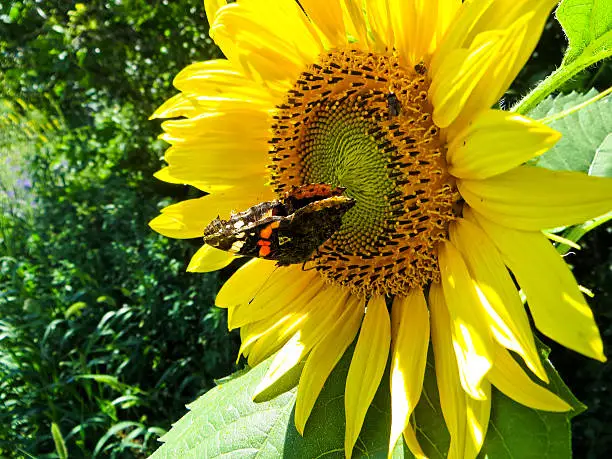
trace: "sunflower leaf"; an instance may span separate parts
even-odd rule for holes
[[[188,406],[189,412],[173,425],[172,429],[160,439],[164,443],[151,457],[152,459],[217,457],[223,455],[238,457],[273,457],[283,450],[283,441],[286,431],[290,425],[290,417],[295,399],[295,391],[291,391],[265,403],[258,404],[251,401],[251,395],[270,364],[269,360],[249,371],[242,373],[217,386]]]
[[[573,411],[569,413],[551,413],[535,410],[519,404],[510,399],[497,390],[493,390],[490,422],[486,438],[479,457],[489,457],[499,459],[523,457],[553,458],[558,459],[571,458],[570,419],[584,410],[584,406],[572,394],[549,362],[544,358],[544,364],[551,380],[549,389],[561,397],[573,407]],[[425,377],[423,393],[415,412],[418,427],[417,434],[420,444],[427,456],[432,459],[445,459],[450,439],[442,420],[440,403],[432,363],[433,359],[429,359]]]
[[[241,372],[233,377],[223,379],[220,385],[201,397],[189,406],[189,412],[175,424],[169,432],[160,439],[164,443],[150,458],[155,459],[215,457],[221,455],[236,457],[344,457],[344,387],[352,353],[351,348],[340,361],[328,379],[307,423],[304,437],[300,436],[294,426],[293,411],[296,393],[294,389],[262,403],[251,401],[255,390],[270,366],[273,357],[247,372]],[[367,415],[362,434],[356,445],[354,457],[386,457],[389,434],[390,402],[388,382],[382,384]],[[403,444],[397,444],[393,457],[399,459],[405,457]]]
[[[285,449],[286,453],[283,457],[317,457],[344,458],[344,433],[345,427],[344,404],[344,393],[347,374],[354,349],[353,345],[344,355],[329,377],[315,405],[306,425],[304,437],[301,437],[293,427],[293,417],[291,428],[287,432]],[[381,384],[367,413],[363,428],[355,446],[353,453],[354,458],[367,457],[386,458],[390,432],[390,414],[389,371],[388,367]],[[399,442],[394,451],[393,458],[398,459],[411,456],[407,453],[403,442]]]
[[[567,65],[575,61],[582,59],[593,63],[612,55],[612,9],[610,3],[606,1],[590,0],[564,0],[557,9],[556,14],[557,19],[562,26],[567,36],[569,45],[562,64]]]
[[[303,438],[294,427],[293,411],[296,393],[294,389],[265,402],[257,403],[252,401],[252,394],[271,364],[271,358],[249,371],[227,379],[189,406],[189,412],[160,440],[165,443],[153,454],[152,459],[215,457],[221,455],[235,457],[344,457],[344,388],[353,351],[352,347],[345,354],[328,379],[308,420]],[[481,454],[496,458],[535,457],[564,459],[571,457],[569,422],[572,416],[581,412],[585,408],[572,395],[549,363],[545,361],[551,381],[549,388],[574,407],[573,413],[549,413],[536,411],[516,403],[494,390],[490,427]],[[430,459],[444,459],[449,445],[449,436],[442,417],[434,370],[431,357],[426,372],[423,394],[415,412],[419,442]],[[353,457],[386,457],[390,426],[391,404],[389,390],[389,367],[385,375],[365,419],[364,426],[353,453]],[[394,459],[413,458],[404,442],[400,441],[393,452]]]
[[[596,151],[594,158],[589,169],[589,175],[604,177],[612,177],[612,133],[607,135],[607,136]]]
[[[571,405],[573,410],[567,413],[554,413],[535,410],[518,404],[498,391],[494,390],[490,422],[485,443],[481,455],[500,459],[511,459],[519,457],[530,457],[562,459],[572,457],[570,420],[585,410],[585,406],[575,398],[548,360],[542,359],[551,382],[548,388]]]
[[[530,112],[537,105],[548,96],[559,89],[579,73],[594,64],[612,56],[612,9],[608,0],[563,0],[556,11],[556,18],[562,26],[567,36],[569,45],[561,66],[541,83],[512,109],[518,113],[523,114]]]
[[[553,121],[548,125],[562,133],[563,138],[552,148],[535,161],[538,166],[550,169],[588,172],[592,166],[598,150],[606,138],[612,131],[612,97],[608,96],[588,105],[581,109],[564,117]],[[527,115],[533,118],[538,119],[550,117],[586,101],[597,95],[597,91],[593,89],[584,95],[575,92],[565,95],[551,96],[546,99]],[[605,151],[602,157],[597,160],[599,165],[605,158]],[[598,171],[601,166],[597,165]]]

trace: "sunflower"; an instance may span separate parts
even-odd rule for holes
[[[612,209],[612,180],[530,166],[528,162],[554,145],[561,135],[538,121],[493,107],[531,54],[556,0],[363,0],[241,0],[235,3],[205,1],[211,36],[228,58],[189,65],[173,80],[180,93],[161,106],[152,117],[177,119],[164,121],[162,139],[171,144],[164,157],[168,165],[155,175],[164,181],[191,185],[209,194],[166,207],[150,224],[156,231],[173,238],[197,238],[212,219],[276,198],[291,187],[315,182],[344,187],[356,204],[343,217],[341,228],[319,248],[310,262],[315,269],[303,270],[301,264],[278,268],[272,260],[254,259],[241,266],[220,290],[215,303],[228,311],[230,329],[241,328],[241,353],[252,366],[277,353],[260,388],[264,390],[302,361],[294,419],[301,434],[327,377],[352,342],[357,339],[345,386],[345,455],[350,456],[369,407],[390,358],[391,426],[390,451],[402,435],[417,458],[425,456],[416,438],[414,409],[422,390],[428,348],[431,342],[443,416],[451,436],[449,457],[476,457],[483,444],[490,414],[491,384],[519,403],[539,410],[566,411],[569,405],[544,387],[548,381],[517,286],[525,293],[534,324],[545,336],[589,357],[605,361],[598,328],[571,272],[541,230],[580,223]],[[205,245],[194,256],[187,270],[206,273],[229,265],[237,256]],[[542,384],[532,382],[530,371]]]

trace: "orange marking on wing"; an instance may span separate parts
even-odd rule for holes
[[[269,239],[273,232],[273,229],[271,224],[269,224],[260,231],[260,237],[264,239]]]
[[[260,257],[264,257],[268,256],[271,252],[269,245],[263,245],[260,249],[259,251],[259,255]]]
[[[262,240],[260,239],[257,243],[258,246],[270,246],[271,244],[271,242],[267,240]]]
[[[274,229],[278,228],[280,225],[280,221],[275,221],[270,224],[270,226],[273,230]]]

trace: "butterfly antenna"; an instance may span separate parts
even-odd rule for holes
[[[251,299],[252,300],[249,300],[248,304],[251,304],[252,302],[259,293],[261,292],[268,282],[270,278],[276,271],[280,266],[277,264],[273,271],[270,273],[262,285],[260,286]]]
[[[306,269],[305,267],[307,262],[312,261],[313,261],[313,259],[320,256],[320,247],[317,247],[316,250],[316,254],[314,257],[312,256],[308,259],[303,262],[302,267],[302,271],[309,271],[313,269],[316,269],[316,265],[310,268]]]
[[[305,272],[305,271],[309,271],[315,269],[316,269],[316,265],[309,268],[305,268],[306,264],[310,261],[313,261],[311,260],[307,260],[302,263],[302,268],[301,270]]]

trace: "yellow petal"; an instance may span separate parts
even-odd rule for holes
[[[461,5],[461,0],[416,0],[408,2],[401,0],[389,0],[392,21],[395,40],[395,48],[400,56],[405,60],[407,65],[414,65],[423,61],[427,63],[431,52],[435,49],[436,42],[440,40]]]
[[[357,334],[364,314],[365,298],[352,295],[345,306],[345,311],[332,326],[329,332],[313,349],[307,360],[300,379],[295,408],[295,422],[298,432],[303,435],[306,422],[327,378]]]
[[[494,337],[503,346],[516,352],[523,358],[529,368],[542,380],[548,381],[547,375],[542,364],[535,344],[527,315],[513,281],[510,276],[496,247],[483,230],[475,224],[465,219],[458,219],[450,228],[451,241],[460,251],[474,279],[482,304],[486,311],[486,316]]]
[[[187,272],[210,272],[219,270],[229,265],[234,259],[239,258],[234,254],[220,250],[205,244],[194,254],[187,268]]]
[[[229,215],[232,210],[249,208],[252,204],[248,196],[221,194],[210,195],[200,198],[183,201],[169,206],[161,210],[161,214],[148,223],[152,229],[165,236],[173,238],[184,239],[203,237],[205,227],[219,215]]]
[[[501,175],[483,180],[458,180],[458,187],[462,196],[473,209],[490,220],[511,228],[533,231],[577,224],[606,213],[612,208],[612,178],[593,177],[577,172],[553,171],[537,167],[521,166]]]
[[[214,22],[219,9],[227,4],[226,0],[204,0],[204,4],[207,20],[209,25],[212,25]]]
[[[374,296],[368,303],[367,309],[346,380],[345,403],[346,422],[345,441],[345,455],[351,458],[352,451],[361,430],[366,414],[380,383],[389,355],[389,350],[391,335],[389,314],[388,314],[384,296]]]
[[[310,20],[320,31],[328,45],[327,49],[346,45],[347,41],[346,33],[342,17],[342,9],[340,4],[340,0],[326,0],[324,3],[319,0],[302,0],[300,3]]]
[[[277,267],[274,261],[259,259],[253,259],[238,269],[225,283],[218,293],[215,301],[215,305],[222,308],[232,307],[252,300],[254,296],[261,288],[275,270],[282,270],[287,268]]]
[[[470,44],[470,39],[473,39],[475,29],[494,3],[496,0],[481,0],[479,1],[473,1],[462,4],[444,36],[440,41],[431,62],[430,73],[433,76],[437,74],[441,65],[450,58],[448,57],[457,50],[462,48],[467,49]]]
[[[482,387],[486,397],[482,400],[476,400],[470,397],[465,397],[466,401],[466,428],[465,451],[460,457],[462,459],[477,459],[485,439],[489,423],[491,408],[491,386],[489,382],[483,382]]]
[[[528,59],[538,41],[547,17],[557,0],[546,0],[535,2],[531,0],[475,0],[463,4],[460,12],[444,37],[433,58],[430,73],[433,78],[432,89],[439,105],[434,101],[434,119],[439,127],[446,127],[455,121],[462,125],[480,110],[490,108],[504,92]],[[457,60],[461,55],[465,56],[465,61]],[[445,95],[445,91],[456,91]],[[451,63],[457,67],[451,68]]]
[[[505,72],[505,80],[499,85],[500,89],[498,98],[502,96],[506,89],[507,89],[531,56],[536,46],[540,39],[541,35],[552,9],[559,5],[559,0],[542,0],[535,2],[528,0],[523,0],[523,3],[518,6],[518,8],[524,8],[533,12],[533,15],[526,26],[526,33],[521,46],[518,49],[517,55],[510,69]],[[504,11],[503,6],[498,11],[505,24],[508,24],[508,7]],[[513,5],[513,0],[505,0],[509,5]]]
[[[183,93],[189,95],[191,100],[194,100],[204,107],[208,102],[214,106],[213,102],[217,99],[241,100],[253,106],[260,106],[267,105],[271,108],[275,105],[276,101],[269,92],[245,76],[228,59],[215,59],[206,61],[193,63],[181,70],[174,78],[173,85]]]
[[[264,319],[276,313],[294,301],[306,301],[323,287],[323,280],[316,270],[302,271],[300,264],[284,267],[273,272],[260,289],[248,303],[239,304],[234,308],[231,323],[228,323],[230,330],[241,327],[249,323]]]
[[[529,0],[472,0],[462,5],[437,49],[432,64],[432,74],[436,73],[441,63],[448,58],[448,54],[459,48],[469,48],[479,35],[488,31],[497,30],[506,30],[524,16],[531,13],[537,20],[529,24],[527,34],[529,38],[520,52],[520,58],[516,60],[520,69],[531,54],[539,38],[543,25],[551,9],[557,4],[559,0],[543,0],[536,2]],[[507,74],[513,74],[514,69]],[[514,79],[512,75],[510,81]]]
[[[436,377],[443,416],[451,438],[450,445],[447,457],[456,459],[475,458],[482,447],[487,429],[490,411],[490,383],[486,380],[481,382],[482,400],[477,400],[469,396],[463,391],[453,346],[451,318],[447,307],[445,303],[444,294],[439,284],[433,284],[430,288],[429,299],[432,327],[431,332],[435,361]]]
[[[528,304],[536,326],[541,332],[562,345],[593,358],[604,361],[603,346],[593,315],[577,285],[576,281],[568,267],[545,236],[538,232],[527,232],[515,230],[496,224],[468,209],[463,210],[467,219],[478,222],[499,249],[506,265],[510,268],[527,297]]]
[[[256,344],[262,339],[273,344],[267,345],[280,348],[304,323],[321,302],[321,298],[327,298],[330,292],[323,282],[313,282],[300,295],[295,301],[288,303],[281,309],[274,314],[255,322],[250,322],[241,327],[241,345],[240,352],[247,357]],[[228,323],[232,324],[234,311],[243,305],[228,308]],[[266,347],[266,342],[258,347]],[[265,348],[263,352],[269,352]]]
[[[245,175],[238,174],[234,171],[233,175],[229,167],[218,170],[216,176],[209,172],[203,178],[198,174],[194,174],[185,165],[167,166],[153,175],[157,178],[170,183],[189,185],[216,196],[231,193],[235,194],[239,193],[243,194],[242,198],[248,196],[252,197],[247,207],[236,207],[231,209],[241,211],[259,202],[274,200],[276,197],[271,187],[266,186],[269,182],[269,177],[264,173],[255,173],[247,171]],[[225,218],[229,217],[228,213]]]
[[[215,113],[206,113],[194,118],[165,121],[161,126],[165,132],[160,138],[171,144],[198,143],[204,141],[229,144],[239,147],[236,137],[244,138],[248,141],[265,141],[267,133],[262,133],[260,129],[267,129],[269,125],[268,112],[259,107],[254,107],[246,101],[227,101],[217,104]]]
[[[443,39],[449,27],[455,20],[462,5],[462,0],[438,0],[437,13],[437,23],[435,27],[434,48],[430,50],[432,53],[435,49]]]
[[[525,27],[533,15],[526,15],[506,30],[485,32],[481,33],[467,50],[463,48],[458,49],[449,54],[446,61],[442,62],[437,73],[433,77],[430,93],[431,100],[434,107],[433,119],[439,127],[445,128],[449,126],[459,118],[468,119],[478,111],[489,108],[500,98],[500,80],[505,81],[506,73],[509,66],[513,65],[526,32]]]
[[[397,441],[409,425],[410,417],[420,398],[423,384],[429,339],[429,315],[424,295],[421,289],[412,289],[406,297],[396,297],[392,306],[399,316],[399,325],[392,330],[393,342],[392,349],[390,386],[391,392],[392,417],[389,448],[389,455],[394,448]],[[419,447],[414,454],[422,454],[421,448]]]
[[[481,384],[492,364],[490,350],[492,340],[488,326],[484,318],[484,312],[481,304],[466,266],[460,254],[453,244],[448,241],[440,245],[439,252],[439,261],[444,295],[451,317],[451,325],[453,332],[453,342],[463,388],[471,397],[484,400],[485,396]]]
[[[248,360],[249,365],[253,366],[264,360],[283,346],[293,335],[298,334],[299,354],[295,349],[292,356],[297,359],[302,359],[327,333],[330,327],[342,313],[347,300],[348,292],[341,287],[325,285],[315,298],[308,303],[308,307],[304,308],[303,312],[285,323],[284,326],[272,328],[254,344],[250,350]]]
[[[267,130],[269,126],[267,111],[259,109],[254,109],[245,102],[237,102],[230,107],[227,103],[219,104],[217,112],[202,114],[189,119],[171,120],[161,124],[165,132],[160,138],[172,144],[165,154],[165,159],[170,165],[163,173],[159,172],[156,177],[174,183],[189,184],[207,192],[213,192],[234,187],[266,189],[263,186],[270,178],[266,166],[268,159]],[[268,195],[274,195],[270,188]]]
[[[193,103],[186,97],[182,94],[179,93],[169,99],[160,106],[149,118],[150,119],[184,117],[189,117],[194,115],[197,111],[197,110]]]
[[[369,37],[371,44],[370,48],[377,51],[384,52],[388,49],[392,49],[394,44],[393,35],[393,30],[391,26],[391,16],[388,1],[372,0],[365,0],[364,6],[370,29]]]
[[[343,16],[347,31],[352,34],[354,38],[362,49],[367,49],[368,44],[367,35],[367,27],[362,8],[362,2],[359,0],[341,0],[341,4],[343,11]]]
[[[252,367],[256,366],[281,349],[282,349],[291,338],[299,339],[299,335],[296,336],[302,326],[307,322],[308,318],[317,315],[316,312],[308,311],[304,310],[297,314],[287,314],[281,321],[274,323],[269,319],[261,321],[270,325],[267,328],[259,327],[260,331],[257,336],[253,334],[248,337],[249,343],[244,342],[240,352],[247,356],[247,363]],[[252,325],[258,325],[258,323]]]
[[[180,184],[185,184],[183,180],[175,177],[171,174],[168,167],[165,167],[155,173],[154,177],[158,179],[169,183]]]
[[[450,173],[456,177],[464,179],[485,179],[505,172],[533,158],[542,154],[554,145],[560,139],[561,134],[543,124],[516,114],[499,110],[484,110],[474,119],[466,129],[449,143],[447,158]]]
[[[239,65],[243,74],[264,85],[271,83],[281,84],[289,88],[297,76],[309,63],[314,62],[323,48],[307,19],[295,1],[289,0],[279,0],[272,2],[268,0],[252,0],[248,2],[233,3],[220,9],[211,31],[211,36],[223,50],[229,49],[229,58],[234,64]]]
[[[284,376],[298,365],[301,361],[304,355],[304,344],[301,340],[301,334],[299,330],[281,349],[274,357],[268,370],[255,389],[252,395],[252,399],[256,400],[260,395],[279,381]]]
[[[512,357],[509,352],[497,344],[495,347],[495,363],[488,376],[491,383],[506,395],[517,402],[534,409],[556,412],[565,412],[571,409],[570,405],[553,393],[541,386],[533,382],[525,373],[520,366]]]
[[[448,458],[462,458],[465,449],[466,429],[466,397],[461,385],[456,358],[454,353],[451,327],[451,318],[445,300],[441,284],[431,284],[428,300],[431,316],[431,333],[435,362],[436,378],[440,399],[440,403],[444,419],[450,435],[450,444]]]
[[[415,430],[412,425],[409,424],[403,433],[404,439],[408,447],[416,459],[427,459],[427,457],[419,445]],[[390,454],[393,452],[391,451],[388,453]]]
[[[174,177],[180,177],[186,183],[191,183],[208,180],[213,183],[217,181],[226,181],[230,183],[241,181],[253,181],[257,177],[263,177],[260,183],[264,184],[269,173],[266,168],[266,157],[263,142],[245,140],[243,145],[239,146],[227,140],[219,140],[210,138],[198,144],[194,143],[182,144],[170,147],[164,156],[169,165],[169,173]]]

